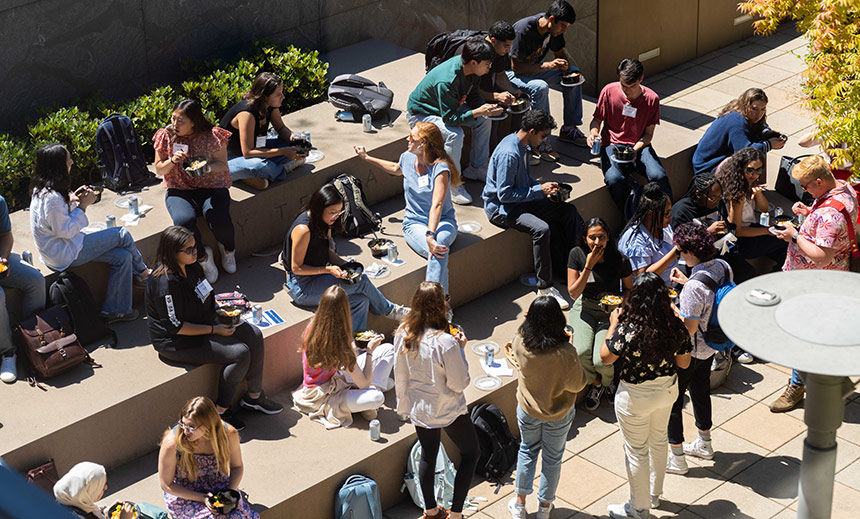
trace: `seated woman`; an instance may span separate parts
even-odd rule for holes
[[[568,292],[574,302],[568,316],[568,324],[573,328],[573,342],[586,375],[586,383],[591,385],[585,399],[585,408],[592,411],[599,406],[601,396],[606,393],[609,403],[613,403],[616,386],[614,382],[614,368],[600,363],[600,348],[609,326],[609,314],[601,308],[600,301],[604,295],[626,296],[632,285],[632,271],[629,259],[618,250],[605,221],[600,218],[592,218],[585,225],[580,244],[571,250],[568,265]]]
[[[241,180],[254,189],[263,190],[267,188],[270,182],[284,179],[286,174],[304,163],[306,156],[306,148],[292,146],[293,135],[290,129],[285,126],[280,111],[284,98],[282,79],[268,72],[261,72],[255,79],[249,91],[243,95],[243,99],[231,107],[221,120],[219,126],[231,132],[227,148],[228,164],[231,176],[234,181]],[[278,137],[273,138],[267,137],[270,122]]]
[[[302,352],[303,385],[293,393],[294,407],[299,411],[309,415],[311,419],[323,424],[327,429],[352,425],[352,413],[360,413],[363,418],[370,420],[376,417],[378,408],[384,404],[383,392],[393,388],[390,378],[394,357],[394,347],[390,344],[382,344],[384,336],[377,334],[370,339],[365,349],[359,349],[354,340],[348,298],[346,292],[340,286],[332,286],[327,289],[320,300],[317,311],[304,332]]]
[[[205,117],[197,100],[185,99],[176,105],[171,115],[171,124],[157,131],[153,138],[155,151],[155,171],[163,177],[166,190],[165,204],[174,224],[193,231],[196,243],[202,243],[196,220],[202,213],[218,243],[222,266],[226,273],[236,273],[234,228],[229,209],[231,202],[229,191],[231,180],[227,164],[227,153],[225,145],[230,135],[226,130],[212,125]],[[219,277],[211,247],[198,248],[198,259],[209,282],[214,283]],[[193,171],[191,161],[205,161],[206,165]]]
[[[54,495],[57,502],[66,507],[72,515],[80,519],[103,519],[110,518],[116,504],[102,509],[95,503],[102,498],[107,488],[107,478],[105,468],[101,465],[90,462],[80,462],[56,482],[53,489]],[[135,517],[133,504],[126,502],[122,504],[118,519],[131,519]]]
[[[641,197],[635,213],[626,226],[618,242],[618,250],[629,259],[634,274],[638,275],[645,271],[657,273],[668,284],[671,270],[677,264],[678,248],[672,244],[671,211],[672,203],[657,183],[650,183],[643,188]]]
[[[213,402],[208,398],[200,396],[190,400],[182,407],[177,424],[163,434],[158,457],[158,476],[167,509],[173,519],[220,519],[226,517],[232,519],[259,519],[259,514],[251,509],[247,502],[241,497],[235,510],[227,515],[220,514],[207,502],[207,498],[223,490],[238,490],[244,471],[240,447],[240,438],[236,428],[222,421]]]
[[[671,225],[674,230],[683,224],[697,220],[708,226],[709,233],[716,234],[724,231],[728,228],[720,212],[720,203],[722,195],[722,187],[712,172],[706,172],[692,177],[689,188],[685,195],[675,202],[672,207],[672,214]]]
[[[133,283],[143,284],[150,273],[141,256],[130,233],[123,227],[114,227],[87,234],[81,231],[90,224],[85,213],[88,207],[96,202],[96,195],[90,187],[81,186],[74,195],[70,193],[70,173],[73,160],[64,146],[56,143],[42,145],[37,149],[34,171],[30,186],[31,201],[30,208],[30,219],[31,231],[42,262],[52,270],[60,272],[92,261],[109,263],[110,270],[104,302],[100,314],[109,322],[136,320],[139,314],[132,306]]]
[[[214,290],[205,278],[202,267],[197,261],[197,244],[193,234],[183,227],[173,226],[162,232],[156,254],[156,266],[146,286],[146,308],[150,338],[154,347],[161,357],[176,362],[198,365],[213,363],[222,366],[216,402],[218,414],[238,430],[244,429],[244,423],[228,409],[243,381],[247,381],[247,392],[241,399],[240,406],[269,414],[278,414],[284,409],[281,405],[267,398],[262,389],[264,351],[262,334],[258,328],[243,322],[235,327],[217,323],[214,299]]]
[[[332,229],[340,229],[340,217],[343,213],[343,199],[334,185],[326,184],[313,194],[294,221],[286,237],[282,257],[283,264],[287,273],[286,287],[292,300],[299,306],[316,306],[327,289],[346,278],[347,273],[340,268],[346,261],[337,255],[332,246]],[[353,284],[343,284],[343,289],[348,293],[354,330],[365,330],[367,323],[368,312],[400,321],[410,309],[390,302],[383,296],[366,275],[362,274],[361,278]]]
[[[402,176],[406,208],[403,224],[403,231],[408,244],[415,252],[428,259],[425,280],[439,282],[447,293],[449,289],[447,267],[450,247],[457,235],[457,225],[449,187],[462,184],[458,169],[444,149],[444,140],[438,126],[427,122],[419,122],[412,128],[407,145],[407,151],[403,153],[397,163],[369,156],[363,146],[354,146],[355,151],[361,158],[391,174]]]
[[[424,503],[424,519],[461,519],[463,506],[480,454],[480,447],[475,429],[470,419],[463,392],[470,384],[468,365],[463,349],[466,343],[466,336],[459,330],[456,337],[451,335],[445,315],[445,293],[439,283],[424,281],[418,286],[412,299],[412,309],[395,334],[395,383],[397,398],[397,413],[408,416],[415,428],[422,451],[418,477]],[[437,504],[434,490],[435,466],[443,429],[460,452],[461,460],[455,477],[451,509],[449,514]]]
[[[768,99],[764,91],[759,88],[749,88],[740,97],[727,104],[706,131],[695,149],[692,161],[695,174],[716,170],[721,162],[743,148],[752,146],[764,154],[773,149],[782,149],[786,143],[766,124],[766,108]]]

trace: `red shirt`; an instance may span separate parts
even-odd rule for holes
[[[615,82],[607,85],[603,88],[599,96],[593,117],[604,122],[601,134],[601,144],[605,146],[611,144],[623,144],[634,145],[642,136],[647,126],[660,124],[659,97],[654,91],[642,85],[642,94],[631,102],[627,99],[623,93],[620,82]],[[629,105],[626,111],[629,115],[624,115],[625,109]]]

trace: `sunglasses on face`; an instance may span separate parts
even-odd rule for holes
[[[182,420],[179,420],[176,424],[177,428],[178,427],[186,433],[188,434],[192,434],[196,431],[198,427],[196,426],[189,425],[185,424]]]
[[[817,178],[810,181],[805,184],[801,184],[801,187],[803,191],[807,191],[808,186],[809,186],[814,183],[818,180]]]

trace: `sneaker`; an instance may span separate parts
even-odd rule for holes
[[[510,512],[512,519],[526,519],[525,505],[518,502],[516,496],[513,496],[508,503],[508,511]]]
[[[805,386],[789,384],[782,395],[770,405],[771,412],[777,413],[790,411],[804,398]]]
[[[659,508],[659,507],[661,503],[661,499],[659,495],[651,495],[650,498],[650,508],[655,509]]]
[[[253,177],[254,178],[241,179],[245,184],[254,189],[260,191],[267,189],[269,185],[269,181],[265,178],[261,178]]]
[[[235,250],[230,252],[226,251],[223,245],[218,242],[218,247],[221,255],[222,269],[229,274],[235,273],[237,269],[236,265],[235,254]]]
[[[16,356],[14,352],[3,356],[0,365],[0,380],[8,384],[14,383],[17,379],[17,375]]]
[[[538,296],[547,296],[555,298],[559,304],[562,310],[567,310],[570,306],[568,300],[561,295],[561,293],[554,287],[551,286],[546,288],[538,288]]]
[[[217,267],[215,263],[212,248],[209,246],[205,246],[206,259],[199,262],[203,269],[206,280],[211,284],[215,283],[217,280],[219,275]]]
[[[401,305],[397,304],[393,304],[391,311],[385,316],[390,319],[398,321],[402,321],[405,317],[411,310],[411,308]]]
[[[554,507],[553,503],[549,503],[546,505],[539,504],[537,515],[537,519],[550,519],[551,512]]]
[[[617,389],[617,386],[614,382],[605,388],[605,393],[607,400],[610,405],[614,405],[614,400]]]
[[[263,413],[269,415],[277,414],[283,411],[283,406],[267,397],[263,391],[257,398],[252,398],[246,393],[241,400],[240,405],[245,408],[255,410]]]
[[[234,427],[237,431],[241,431],[245,429],[245,424],[236,414],[232,409],[229,409],[220,415],[222,421],[227,423]]]
[[[145,287],[147,282],[148,277],[152,274],[152,269],[147,268],[145,271],[139,274],[134,274],[133,279],[133,285],[139,287]]]
[[[559,157],[558,153],[554,151],[552,147],[548,142],[544,141],[539,147],[540,159],[549,162],[557,162]]]
[[[637,511],[628,503],[621,504],[609,505],[607,508],[607,514],[614,519],[625,519],[629,518],[638,519],[646,519],[650,517],[650,514],[648,510]]]
[[[303,159],[293,160],[284,165],[285,173],[289,173],[293,171],[306,163],[306,158],[301,158]],[[267,183],[268,185],[268,180]]]
[[[452,202],[459,205],[467,205],[472,203],[472,198],[465,188],[464,184],[456,186],[452,185],[450,186]]]
[[[685,456],[676,456],[670,452],[668,456],[667,466],[666,471],[668,473],[682,475],[686,474],[689,470],[688,464],[687,464]]]
[[[540,152],[534,153],[536,152],[533,152],[529,154],[529,166],[530,166],[534,167],[539,165],[541,161],[541,156]]]
[[[366,410],[359,413],[361,417],[368,421],[370,421],[377,418],[378,414],[377,410],[375,409],[369,409],[371,410]]]
[[[558,139],[563,142],[567,142],[580,147],[588,147],[587,142],[587,138],[579,128],[575,127],[563,127],[559,133]]]
[[[708,460],[713,459],[714,453],[711,441],[705,441],[698,437],[692,442],[683,444],[683,448],[685,455],[689,455]]]
[[[470,165],[462,172],[462,176],[467,179],[478,180],[476,181],[486,182],[488,167],[486,166],[478,168]]]
[[[586,410],[592,411],[598,408],[601,397],[606,389],[602,386],[591,385],[585,398],[585,406]]]
[[[736,360],[740,363],[743,364],[748,364],[753,362],[754,361],[754,357],[749,353],[745,351],[739,354]]]
[[[446,318],[449,323],[452,323],[453,321],[454,316],[452,308],[448,307],[446,309]]]
[[[134,309],[131,312],[126,314],[101,312],[101,317],[109,324],[117,322],[126,321],[132,321],[136,320],[139,316],[139,312]]]

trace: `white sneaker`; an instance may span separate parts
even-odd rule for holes
[[[659,495],[651,495],[650,498],[650,505],[651,509],[658,509],[661,503],[661,499]]]
[[[411,308],[401,305],[397,304],[393,304],[391,311],[386,315],[386,317],[393,320],[402,321],[405,317],[411,310]]]
[[[368,421],[370,421],[377,418],[378,414],[377,410],[375,409],[369,409],[371,410],[366,410],[359,413],[361,417]]]
[[[737,357],[737,361],[742,364],[748,364],[753,362],[754,358],[751,354],[747,352],[744,352]]]
[[[13,354],[2,357],[2,363],[0,363],[0,381],[11,384],[15,382],[17,379],[16,354]]]
[[[452,185],[450,186],[452,202],[459,205],[466,205],[471,204],[473,200],[469,194],[466,190],[465,185],[461,185],[457,186]]]
[[[551,512],[554,507],[553,503],[549,503],[545,506],[540,503],[537,514],[537,519],[550,519]]]
[[[687,473],[689,469],[685,456],[676,456],[670,452],[668,458],[666,472],[673,474],[683,475]]]
[[[462,176],[467,179],[477,180],[482,182],[486,182],[487,173],[488,169],[486,166],[479,168],[469,165],[463,172]]]
[[[508,503],[508,509],[511,515],[512,519],[526,519],[525,505],[518,502],[516,496],[513,496]]]
[[[714,453],[711,441],[705,441],[698,437],[692,442],[683,444],[683,448],[685,455],[689,455],[708,460],[713,459]]]
[[[647,519],[651,516],[648,510],[640,511],[634,510],[629,503],[610,505],[607,508],[607,512],[610,517],[614,519],[625,519],[629,518],[638,519]]]
[[[229,274],[235,273],[237,269],[236,265],[235,254],[235,250],[233,251],[227,252],[222,244],[218,242],[218,246],[221,256],[222,266],[225,271]]]
[[[543,289],[538,289],[538,296],[547,296],[555,298],[559,304],[562,310],[567,310],[570,305],[566,298],[564,298],[558,290],[554,287],[551,286]]]
[[[206,280],[211,284],[216,282],[219,275],[217,267],[215,263],[212,248],[209,246],[205,246],[206,260],[200,263],[203,269]]]
[[[285,173],[289,173],[293,171],[306,163],[306,158],[301,158],[303,159],[293,160],[284,165]]]

